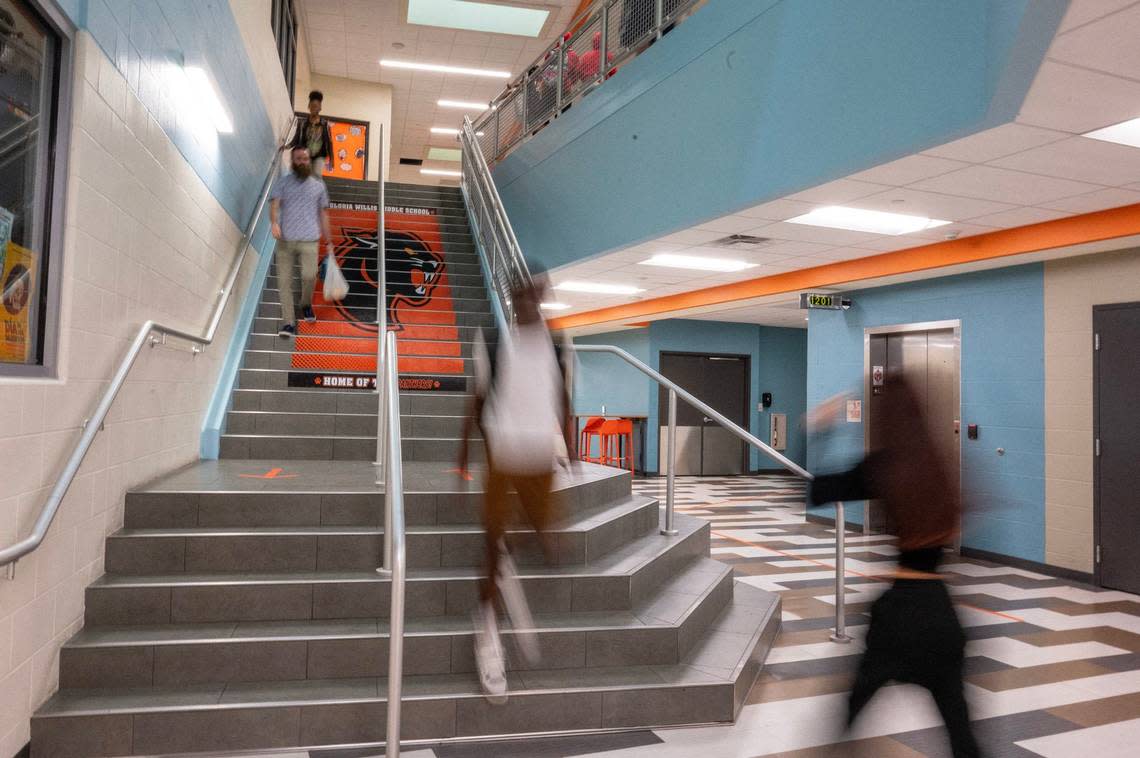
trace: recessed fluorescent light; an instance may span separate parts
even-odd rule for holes
[[[382,59],[380,63],[382,67],[398,68],[448,74],[466,75],[505,79],[510,78],[511,74],[505,71],[453,66],[387,59]]]
[[[430,132],[434,134],[449,135],[453,136],[461,133],[459,129],[454,128],[436,127],[431,127]],[[476,136],[480,137],[484,136],[484,132],[476,132]]]
[[[556,302],[544,302],[540,304],[540,308],[547,310],[565,310],[571,308],[572,306],[568,304]]]
[[[430,147],[427,158],[430,160],[438,160],[458,162],[461,161],[461,149]]]
[[[481,112],[485,110],[489,107],[488,103],[481,103],[441,99],[437,101],[437,105],[441,107],[462,109],[474,112]]]
[[[789,219],[787,223],[792,223],[888,235],[900,235],[937,227],[952,223],[948,221],[918,216],[838,206],[830,206],[815,209],[808,213]]]
[[[439,169],[421,168],[420,173],[424,175],[433,175],[440,176],[459,177],[463,175],[460,171]]]
[[[474,31],[535,37],[539,35],[551,11],[466,0],[408,0],[408,23]]]
[[[206,71],[199,67],[186,67],[185,72],[201,108],[202,106],[218,133],[233,133],[233,125]]]
[[[567,281],[552,287],[556,290],[601,294],[628,295],[643,292],[643,289],[627,285],[574,281]]]
[[[735,272],[754,267],[759,264],[754,264],[743,261],[718,258],[707,258],[692,256],[669,254],[656,254],[649,259],[640,262],[640,265],[648,265],[719,272]]]
[[[1116,143],[1134,147],[1140,147],[1140,118],[1136,118],[1113,125],[1085,133],[1083,136],[1098,140]]]

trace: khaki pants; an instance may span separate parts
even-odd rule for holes
[[[552,538],[547,530],[554,516],[551,499],[552,472],[529,475],[510,474],[499,470],[489,459],[484,501],[484,523],[486,542],[486,577],[481,584],[481,598],[484,603],[493,603],[497,595],[498,572],[502,539],[512,511],[512,504],[508,496],[512,484],[517,492],[520,503],[531,525],[535,529],[548,562],[554,561],[556,553]]]
[[[275,249],[276,271],[282,309],[282,319],[284,324],[295,324],[296,320],[293,285],[293,273],[296,263],[300,264],[301,288],[301,306],[306,307],[311,306],[316,277],[318,258],[318,241],[292,241],[278,240]]]

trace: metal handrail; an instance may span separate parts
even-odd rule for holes
[[[252,242],[252,237],[263,212],[270,189],[277,172],[280,152],[285,143],[283,136],[275,150],[251,218],[245,229],[239,244],[239,252],[218,295],[212,316],[203,334],[194,334],[149,320],[140,327],[130,348],[120,363],[108,387],[104,392],[91,416],[83,422],[83,432],[76,443],[40,512],[30,534],[18,541],[0,550],[0,566],[7,566],[7,576],[12,579],[15,574],[15,562],[38,548],[43,541],[73,480],[130,372],[144,346],[163,344],[171,337],[192,343],[195,354],[214,341],[223,314],[231,298],[235,284]]]
[[[490,102],[490,110],[477,124],[478,130],[487,135],[492,146],[490,163],[499,160],[571,105],[590,93],[626,60],[637,56],[646,44],[661,37],[667,28],[677,22],[703,0],[597,0],[579,14],[567,27],[570,31],[548,47],[536,58]],[[571,55],[578,55],[574,44],[585,38],[592,47],[594,34],[599,34],[597,69],[588,75],[575,71],[573,65],[568,65]],[[556,80],[553,93],[531,98],[532,84],[539,91],[548,84],[552,74]],[[510,122],[506,130],[502,129],[504,111],[520,123]],[[621,23],[611,23],[611,16],[618,5]],[[521,107],[516,103],[520,96],[522,100]]]
[[[378,468],[378,479],[383,476],[385,448],[385,437],[383,433],[386,421],[386,386],[382,382],[382,353],[385,346],[387,330],[386,263],[386,231],[384,170],[385,164],[383,124],[380,124],[378,136],[379,152],[378,164],[379,168],[377,220],[377,311],[376,390],[378,397],[378,420],[376,464]],[[389,564],[386,556],[385,567]]]
[[[676,410],[679,397],[736,436],[802,479],[810,482],[815,479],[812,474],[719,412],[623,349],[609,345],[574,345],[575,352],[606,353],[616,355],[668,390],[668,424],[666,456],[669,463],[667,475],[665,524],[660,533],[671,536],[677,534],[674,524],[676,449]],[[845,528],[844,503],[836,502],[836,608],[835,629],[831,639],[837,642],[850,642],[845,630]]]
[[[384,564],[377,572],[390,578],[389,652],[386,748],[385,755],[391,758],[399,758],[406,581],[406,545],[401,430],[399,405],[398,361],[396,332],[386,333],[381,342],[385,345],[384,354],[385,407],[386,425],[382,431],[386,438],[386,459],[383,471],[385,505]]]
[[[482,151],[474,126],[469,118],[465,117],[460,136],[462,168],[461,188],[466,199],[476,235],[488,260],[492,283],[496,290],[508,325],[513,321],[514,312],[510,297],[511,284],[525,284],[531,282],[531,275]]]

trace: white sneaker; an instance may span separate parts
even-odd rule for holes
[[[518,579],[514,563],[505,549],[501,553],[498,573],[499,589],[510,618],[515,640],[527,664],[534,667],[540,660],[540,650],[534,622],[522,586]]]
[[[481,686],[488,701],[495,706],[507,703],[507,685],[505,671],[505,662],[501,640],[493,608],[485,604],[481,604],[473,614],[475,631],[475,655]]]

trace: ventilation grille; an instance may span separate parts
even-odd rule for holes
[[[418,166],[422,166],[424,162],[424,159],[412,158],[403,158],[403,157],[399,159],[399,165]]]
[[[740,234],[733,234],[708,243],[710,246],[728,248],[750,250],[758,249],[771,243],[772,239],[762,237]]]

